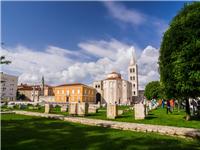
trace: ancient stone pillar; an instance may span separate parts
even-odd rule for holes
[[[115,119],[117,117],[118,113],[118,109],[117,104],[107,104],[107,118],[110,119]]]
[[[76,115],[77,113],[77,103],[75,103],[71,102],[70,104],[69,102],[69,115]]]
[[[50,104],[46,103],[45,106],[45,113],[48,113],[46,114],[50,113],[50,108],[51,110],[50,106],[51,108]]]
[[[139,103],[137,104],[134,105],[135,114],[134,112],[135,116],[135,120],[144,119],[145,119],[145,108],[143,104],[141,103]]]
[[[80,103],[78,103],[78,109],[77,114],[80,116],[84,116],[88,114],[88,103],[82,102]]]

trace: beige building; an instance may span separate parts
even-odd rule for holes
[[[1,101],[7,100],[5,101],[11,101],[16,100],[17,86],[18,81],[18,77],[12,75],[4,74],[2,71],[0,74],[0,79],[1,81],[0,86],[1,84],[0,89],[0,95]]]
[[[25,97],[24,101],[25,100],[36,102],[39,102],[40,101],[40,97],[42,96],[45,97],[52,96],[54,95],[53,90],[54,89],[50,86],[46,85],[44,85],[44,96],[41,94],[43,94],[42,89],[40,85],[32,85],[22,84],[17,87],[19,88],[17,88],[19,93],[24,95]]]
[[[53,89],[55,96],[55,102],[61,103],[74,102],[80,102],[95,103],[95,99],[96,91],[95,89],[89,86],[79,83],[74,83],[72,84],[65,84],[53,87]]]
[[[113,73],[108,74],[106,79],[101,81],[96,81],[93,83],[93,87],[97,90],[96,99],[98,101],[102,100],[101,101],[101,103],[109,103],[114,104],[114,103],[126,105],[131,103],[132,99],[132,95],[131,90],[132,92],[132,86],[130,82],[125,80],[121,78],[121,74],[115,72],[111,72]]]

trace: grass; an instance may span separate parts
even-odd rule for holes
[[[147,124],[161,125],[172,126],[180,127],[195,128],[200,129],[200,119],[196,119],[188,121],[185,120],[185,111],[181,109],[179,113],[176,108],[172,114],[166,114],[166,109],[164,108],[160,108],[150,111],[148,116],[143,120],[135,120],[134,117],[134,111],[129,109],[129,107],[127,106],[119,106],[120,111],[121,110],[124,110],[124,113],[116,118],[117,119],[107,119],[106,116],[106,108],[103,108],[99,109],[98,113],[94,114],[90,114],[87,116],[85,117],[89,118],[107,120],[111,120],[115,121],[128,122],[140,123]],[[60,107],[54,107],[51,111],[51,113],[57,114],[61,114],[67,116],[68,116],[68,112],[62,112],[60,111]],[[43,113],[44,111],[44,107],[39,107],[39,109],[29,109],[27,108],[22,110],[28,111],[39,112]],[[15,110],[20,110],[16,108],[15,108]]]
[[[90,150],[125,149],[133,149],[137,150],[139,149],[160,150],[158,149],[167,150],[183,150],[183,149],[187,150],[200,149],[200,141],[197,140],[185,139],[156,134],[157,133],[144,133],[128,131],[123,131],[114,129],[99,127],[90,126],[72,123],[66,122],[59,120],[55,120],[44,118],[34,117],[12,114],[5,114],[1,116],[1,123],[2,127],[1,132],[1,146],[2,150],[34,150],[38,149],[47,150],[62,150],[73,149]]]
[[[121,107],[118,109],[120,109],[124,110],[124,114],[120,116],[119,116],[115,119],[107,119],[106,116],[106,109],[100,109],[98,113],[94,114],[90,114],[86,117],[93,118],[107,120],[119,121],[123,122],[127,122],[142,123],[147,124],[162,125],[173,126],[182,127],[195,128],[200,129],[200,120],[196,119],[188,121],[186,121],[184,117],[185,116],[185,112],[186,111],[182,110],[179,112],[175,109],[173,113],[171,114],[166,114],[166,109],[164,108],[160,108],[150,111],[149,115],[143,120],[134,120],[134,111],[129,109],[128,111],[127,107]]]

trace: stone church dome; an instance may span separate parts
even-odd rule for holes
[[[113,72],[108,74],[106,79],[121,79],[121,74],[116,72]]]

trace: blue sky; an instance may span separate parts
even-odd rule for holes
[[[2,40],[5,44],[2,49],[2,54],[12,61],[12,64],[2,67],[4,72],[19,76],[19,83],[38,83],[44,74],[45,80],[48,84],[59,84],[75,82],[90,83],[95,80],[99,80],[104,79],[106,74],[112,71],[119,71],[126,80],[127,78],[127,70],[132,51],[135,51],[139,70],[139,79],[140,89],[143,89],[147,82],[154,80],[159,80],[158,66],[157,63],[159,55],[159,48],[163,33],[168,27],[170,21],[183,6],[185,2],[103,2],[69,2],[65,1],[59,2],[13,2],[5,1],[1,3],[1,15],[2,19],[1,34]]]
[[[15,46],[18,44],[26,45],[28,47],[34,48],[39,50],[49,45],[55,45],[64,48],[77,49],[77,43],[81,41],[115,38],[121,41],[132,43],[137,43],[142,48],[149,44],[150,44],[158,48],[160,44],[161,35],[156,33],[156,28],[148,24],[148,22],[139,26],[133,26],[127,23],[122,22],[122,23],[111,16],[108,10],[103,2],[2,2],[2,39],[8,46]],[[120,2],[128,9],[133,9],[145,14],[163,21],[167,25],[173,17],[182,6],[184,2]]]

